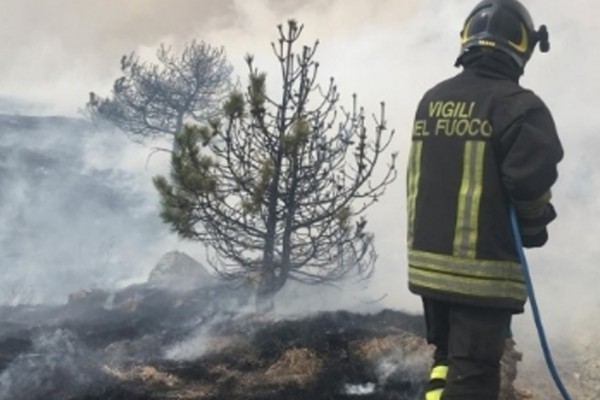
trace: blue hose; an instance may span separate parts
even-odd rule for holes
[[[572,400],[564,385],[560,377],[554,364],[550,349],[546,337],[535,295],[527,261],[524,252],[517,218],[515,208],[511,204],[510,209],[510,215],[511,225],[520,262],[522,267],[530,303],[544,356],[551,375],[564,400]]]

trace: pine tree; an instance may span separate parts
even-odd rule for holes
[[[202,123],[218,114],[222,103],[227,97],[232,88],[231,79],[232,68],[227,61],[223,48],[215,48],[204,42],[193,41],[186,44],[181,53],[174,53],[171,48],[161,44],[156,52],[158,63],[143,62],[135,52],[121,58],[121,70],[123,74],[113,85],[112,96],[104,98],[92,92],[83,112],[89,119],[98,122],[107,122],[115,126],[130,136],[134,141],[142,141],[148,137],[163,136],[174,136],[183,130],[184,124],[189,122]]]
[[[293,20],[288,22],[287,29],[279,25],[279,41],[272,46],[281,67],[282,90],[278,101],[266,94],[266,74],[255,69],[251,55],[246,59],[249,70],[249,84],[245,93],[233,92],[224,106],[224,119],[212,121],[205,127],[187,126],[176,138],[178,151],[173,153],[171,177],[156,176],[154,182],[161,196],[162,217],[181,237],[203,242],[212,252],[211,264],[224,277],[255,282],[258,307],[265,307],[289,279],[314,284],[341,280],[351,273],[366,279],[372,274],[376,257],[372,234],[366,231],[365,211],[384,193],[386,187],[396,177],[394,153],[379,179],[373,179],[376,165],[389,146],[394,132],[386,130],[383,102],[378,117],[374,117],[374,133],[368,135],[365,111],[357,106],[357,96],[353,95],[352,107],[348,111],[339,106],[339,93],[332,77],[325,89],[317,83],[318,64],[314,59],[318,44],[303,47],[296,54],[296,45],[303,28]]]

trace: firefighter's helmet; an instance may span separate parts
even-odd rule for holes
[[[457,66],[463,64],[463,59],[466,54],[476,48],[493,48],[504,52],[511,56],[518,65],[523,68],[531,56],[535,47],[539,43],[541,52],[547,52],[549,48],[548,34],[545,24],[536,31],[532,18],[526,8],[518,0],[483,0],[474,8],[465,21],[461,35],[461,52],[456,62]]]

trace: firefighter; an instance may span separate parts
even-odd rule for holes
[[[564,154],[550,111],[537,95],[519,85],[519,80],[536,45],[545,53],[550,48],[545,25],[536,30],[527,9],[516,0],[485,0],[478,3],[466,19],[461,35],[461,50],[455,64],[463,68],[459,74],[438,84],[425,93],[416,110],[407,174],[409,290],[423,298],[428,341],[435,346],[434,361],[425,395],[425,400],[497,400],[499,391],[500,363],[512,315],[523,311],[526,300],[526,287],[510,227],[509,206],[516,208],[524,247],[542,247],[548,239],[547,226],[556,216],[551,200],[551,188],[557,179],[557,165]]]

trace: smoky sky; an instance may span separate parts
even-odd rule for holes
[[[384,305],[417,311],[420,307],[418,299],[408,293],[406,286],[404,171],[414,110],[423,92],[438,81],[459,72],[453,66],[459,47],[459,31],[466,15],[477,2],[469,0],[313,0],[300,2],[289,0],[132,0],[128,1],[70,0],[1,0],[0,5],[0,97],[31,104],[36,113],[77,116],[77,111],[85,102],[90,91],[109,95],[112,82],[119,76],[119,58],[133,51],[151,59],[158,44],[164,42],[177,47],[192,39],[204,40],[216,46],[223,46],[242,81],[246,73],[242,57],[247,53],[254,53],[257,67],[268,71],[268,84],[277,86],[277,65],[269,43],[277,38],[276,25],[294,17],[305,25],[301,44],[311,44],[318,38],[321,44],[317,56],[321,64],[321,78],[324,83],[332,76],[336,77],[344,104],[355,91],[369,112],[375,112],[380,101],[386,101],[388,125],[396,129],[395,148],[399,153],[398,164],[400,175],[379,203],[369,213],[369,229],[374,232],[379,256],[376,273],[369,288],[374,298],[386,295]],[[565,148],[565,158],[560,165],[560,178],[554,189],[554,201],[559,217],[550,227],[550,240],[546,248],[527,252],[542,307],[548,311],[549,335],[568,334],[579,323],[588,323],[600,305],[600,296],[595,284],[600,277],[596,264],[600,261],[600,200],[599,150],[600,102],[600,57],[596,43],[600,28],[597,18],[600,6],[595,0],[524,0],[536,24],[547,23],[552,47],[548,54],[534,53],[521,83],[539,94],[552,111]],[[123,144],[117,160],[107,160],[98,146],[86,162],[99,164],[116,163],[124,170],[147,182],[152,173],[164,172],[169,163],[159,157],[147,166],[148,150]],[[156,202],[155,193],[145,185],[148,205]]]
[[[267,44],[274,32],[275,25],[297,14],[321,18],[319,32],[332,33],[339,29],[347,31],[365,24],[364,18],[375,20],[390,20],[389,10],[401,18],[413,9],[414,0],[399,2],[386,1],[370,2],[353,0],[342,2],[337,1],[315,0],[300,3],[288,0],[180,0],[168,2],[156,0],[110,1],[40,0],[4,0],[0,5],[2,45],[0,51],[0,95],[8,94],[44,103],[48,112],[72,113],[77,109],[78,101],[84,101],[89,89],[108,89],[118,71],[120,57],[135,50],[142,54],[153,53],[159,42],[179,44],[192,39],[208,40],[212,44],[236,51],[236,46],[250,47],[251,42]],[[240,61],[244,53],[254,50],[247,48],[235,55],[235,61]]]

